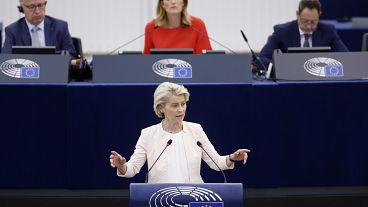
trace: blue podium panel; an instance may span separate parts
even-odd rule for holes
[[[334,53],[302,53],[294,54],[290,53],[280,54],[274,54],[273,60],[275,65],[275,71],[276,79],[281,80],[292,80],[296,81],[301,80],[357,80],[368,79],[368,71],[364,64],[368,58],[368,52],[336,52]]]
[[[251,83],[250,55],[214,55],[142,55],[94,56],[93,60],[94,68],[93,82],[98,83],[159,83],[167,81],[181,83]]]
[[[246,183],[248,187],[329,186],[368,185],[368,141],[366,134],[368,122],[368,95],[368,81],[330,81],[290,82],[246,84],[187,84],[191,97],[185,119],[201,124],[208,137],[219,153],[223,155],[244,147],[252,149],[246,166],[237,163],[235,169],[224,171],[230,182]],[[140,173],[133,178],[126,179],[116,176],[116,169],[112,169],[108,160],[111,150],[117,150],[128,158],[133,152],[141,129],[160,122],[152,110],[152,96],[157,84],[108,84],[70,83],[66,84],[0,84],[0,106],[1,112],[0,127],[1,131],[0,138],[0,188],[83,188],[87,189],[106,188],[129,188],[129,184],[143,181],[148,166],[143,167]],[[203,162],[201,172],[206,183],[214,183],[223,181],[221,173],[212,170]],[[81,159],[81,154],[89,160]]]
[[[54,55],[22,55],[2,54],[0,57],[0,83],[68,83],[69,74],[68,76],[70,56]]]
[[[241,183],[217,183],[195,184],[158,184],[136,183],[132,183],[130,186],[130,207],[164,207],[177,206],[200,207],[204,206],[221,207],[227,206],[236,207],[243,207],[243,188]]]
[[[1,133],[0,136],[0,188],[59,188],[64,187],[67,178],[65,172],[67,168],[68,161],[66,156],[68,151],[69,146],[66,138],[68,134],[67,87],[65,84],[49,84],[45,85],[41,84],[0,84],[0,107],[1,111],[0,126]]]

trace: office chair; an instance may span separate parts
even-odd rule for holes
[[[364,33],[366,34],[363,34],[362,43],[362,51],[368,51],[368,33]]]
[[[4,23],[0,22],[0,53],[1,55],[2,47],[2,34],[3,24]]]
[[[84,62],[84,60],[86,64],[81,65],[72,67],[69,74],[70,74],[70,79],[73,79],[77,81],[83,81],[87,79],[92,79],[93,74],[90,66],[86,61],[83,54],[81,38],[76,37],[72,37],[73,44],[75,48],[76,52],[76,56],[78,60],[79,59]]]
[[[82,47],[82,45],[81,38],[76,37],[72,37],[73,45],[75,48],[76,52],[76,56],[78,59],[82,59],[83,61],[84,57]]]

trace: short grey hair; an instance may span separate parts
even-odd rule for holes
[[[184,95],[185,101],[189,101],[189,97],[190,95],[187,89],[183,85],[179,85],[175,83],[167,82],[162,82],[156,89],[154,93],[154,103],[153,107],[156,114],[159,118],[164,118],[164,114],[159,110],[160,105],[166,104],[173,95],[177,96]]]

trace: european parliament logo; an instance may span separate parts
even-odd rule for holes
[[[177,186],[173,187],[169,187],[161,189],[152,194],[149,200],[149,207],[166,207],[176,206],[199,207],[224,207],[224,203],[221,197],[215,192],[206,188],[189,186]]]
[[[174,78],[192,78],[192,68],[186,67],[181,68],[179,67],[174,67]]]
[[[39,78],[39,73],[40,69],[39,68],[23,67],[22,69],[21,67],[22,75],[21,73],[21,78],[37,78],[35,79]]]
[[[343,65],[337,60],[331,58],[321,57],[316,57],[318,58],[314,58],[307,60],[304,64],[304,69],[309,73],[316,76],[325,77],[343,77],[344,75]]]
[[[329,65],[325,67],[325,71],[326,77],[342,77],[344,76],[342,64],[340,67],[340,65],[336,66],[331,66]]]
[[[38,79],[40,76],[40,68],[38,64],[30,60],[24,59],[11,59],[1,63],[0,68],[1,72],[6,75],[10,77],[22,79]]]
[[[164,77],[176,79],[181,79],[192,78],[192,66],[188,63],[182,60],[176,59],[163,59],[158,61],[153,64],[153,70],[156,74],[161,76]]]

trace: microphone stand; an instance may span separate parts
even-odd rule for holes
[[[260,58],[252,49],[243,31],[241,30],[240,30],[244,40],[245,40],[246,43],[251,52],[252,56],[252,59],[256,61],[255,67],[257,69],[252,71],[256,73],[258,73],[256,74],[261,76],[266,74],[267,70],[267,69],[263,63]],[[261,66],[261,69],[260,69],[256,66]]]
[[[216,40],[205,34],[198,29],[192,26],[191,27],[192,29],[201,35],[206,37],[210,40],[216,43],[222,47],[228,50],[234,54],[237,55],[237,53],[225,45]]]
[[[111,55],[112,54],[120,49],[121,49],[135,41],[140,38],[144,36],[148,33],[149,33],[158,28],[158,25],[155,25],[154,28],[146,32],[131,40],[121,45],[107,54],[107,55]]]
[[[146,174],[145,183],[149,182],[148,181],[148,177],[149,173],[153,167],[159,159],[168,146],[171,145],[172,141],[172,139],[168,140],[167,144],[163,150],[162,150],[160,154],[152,165],[149,169]]]
[[[224,180],[224,183],[227,183],[227,180],[224,172],[223,171],[217,164],[209,154],[204,148],[202,144],[200,143],[202,142],[197,141],[197,144],[207,155],[221,172],[223,176]]]

